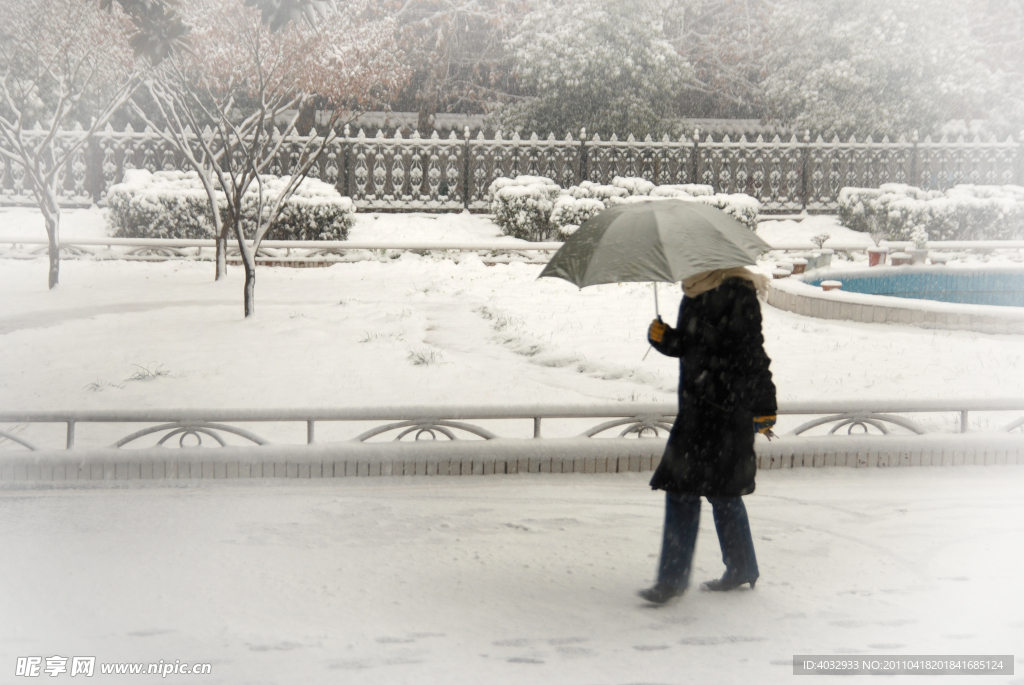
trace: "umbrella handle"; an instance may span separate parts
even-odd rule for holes
[[[659,321],[661,321],[661,318],[659,308],[658,299],[657,282],[653,282],[654,296],[655,306],[656,312],[656,316]]]

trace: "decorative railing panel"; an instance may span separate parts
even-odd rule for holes
[[[547,176],[566,188],[583,180],[608,183],[616,176],[638,176],[660,185],[690,183],[710,184],[716,192],[749,194],[762,202],[764,212],[835,211],[839,190],[845,186],[873,187],[895,181],[940,190],[962,183],[1002,185],[1024,183],[1024,151],[1015,140],[882,140],[797,139],[721,138],[661,140],[590,136],[563,138],[496,134],[494,138],[451,133],[448,137],[396,134],[392,137],[347,129],[333,140],[309,174],[332,184],[364,210],[487,211],[487,191],[494,178],[524,174]],[[104,201],[108,187],[122,179],[125,169],[144,168],[152,171],[184,168],[182,157],[151,130],[115,132],[108,127],[81,149],[60,180],[60,201],[69,207]],[[34,204],[33,193],[22,166],[6,158],[0,165],[0,205]],[[290,136],[269,171],[285,175],[299,164],[302,147],[309,136]],[[60,132],[56,145],[66,147],[81,131]]]
[[[342,191],[353,198],[360,209],[458,210],[465,207],[465,160],[466,144],[452,133],[448,138],[442,139],[435,133],[429,138],[420,138],[415,132],[411,138],[403,138],[399,131],[393,138],[385,138],[380,130],[375,137],[366,137],[361,130],[355,138],[346,137],[337,143],[350,180]]]

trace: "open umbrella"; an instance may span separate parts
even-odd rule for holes
[[[604,283],[627,282],[677,282],[706,271],[754,264],[758,255],[772,247],[742,224],[719,209],[694,201],[667,199],[622,204],[607,209],[583,223],[565,242],[544,268],[539,277],[560,277],[582,287]]]

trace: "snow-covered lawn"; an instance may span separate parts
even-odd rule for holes
[[[597,476],[544,475],[471,478],[347,479],[329,482],[197,483],[173,486],[0,490],[0,617],[0,664],[13,669],[15,656],[95,655],[99,662],[212,662],[212,674],[203,683],[462,684],[790,683],[793,654],[1014,654],[1024,669],[1024,587],[1018,575],[1024,559],[1024,468],[991,466],[878,470],[804,469],[758,473],[758,490],[747,499],[762,576],[756,588],[722,595],[692,589],[676,605],[650,609],[633,593],[652,582],[660,539],[663,496],[648,490],[644,473]],[[694,566],[694,582],[719,576],[723,567],[706,503]],[[994,683],[1023,682],[1012,678],[985,679]]]
[[[242,320],[241,267],[230,267],[227,282],[213,283],[213,264],[184,261],[157,263],[63,261],[60,287],[47,291],[44,260],[0,262],[0,408],[246,407],[387,405],[419,403],[473,403],[635,401],[674,401],[678,362],[647,351],[645,331],[654,313],[652,287],[644,284],[607,285],[580,290],[559,279],[536,279],[540,266],[521,263],[486,266],[474,255],[455,260],[405,253],[400,258],[307,269],[259,268],[255,320]],[[1015,397],[1024,385],[1024,341],[1019,337],[810,319],[764,306],[764,333],[781,399]],[[497,229],[483,217],[463,215],[435,216],[361,215],[355,238],[493,240]],[[96,230],[101,211],[66,212],[67,232]],[[7,210],[0,218],[4,232],[28,233],[29,210]],[[662,313],[673,322],[680,295],[678,287],[660,286]]]

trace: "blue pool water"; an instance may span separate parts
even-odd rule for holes
[[[858,293],[933,300],[953,303],[1024,307],[1024,269],[950,269],[946,267],[919,268],[915,267],[877,267],[866,271],[834,272],[828,275],[817,274],[806,282],[817,287],[824,280],[838,280],[842,282],[842,290]]]

